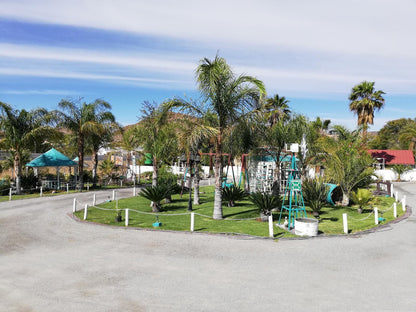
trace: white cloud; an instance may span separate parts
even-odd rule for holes
[[[41,90],[4,90],[0,91],[0,93],[6,94],[19,95],[77,95],[81,93],[77,91],[65,90],[56,90],[58,89],[48,90],[43,89]]]

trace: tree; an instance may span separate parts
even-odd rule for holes
[[[363,82],[353,87],[351,93],[349,97],[350,103],[349,107],[358,117],[358,126],[363,126],[363,137],[365,140],[367,132],[368,124],[373,124],[374,118],[374,114],[375,110],[380,110],[384,105],[385,101],[383,97],[384,92],[380,90],[375,91],[374,86],[375,82],[371,82],[363,81]]]
[[[173,159],[178,150],[176,136],[173,124],[169,119],[169,108],[165,105],[159,105],[154,102],[152,103],[145,101],[142,105],[142,117],[140,121],[132,131],[138,145],[142,148],[144,153],[150,153],[152,156],[153,171],[152,180],[152,186],[156,186],[158,178],[158,170],[163,162],[168,162]]]
[[[53,120],[50,113],[46,110],[42,108],[29,111],[23,110],[25,109],[19,110],[14,109],[8,104],[0,102],[0,108],[1,112],[0,119],[0,128],[3,132],[4,137],[0,141],[0,147],[4,150],[8,150],[13,158],[13,164],[17,194],[21,194],[22,160],[23,154],[30,151],[35,148],[36,141],[38,143],[41,137],[43,141],[49,139],[58,138],[60,135],[53,127],[49,126]]]
[[[414,155],[416,152],[416,122],[412,122],[414,123],[409,124],[405,127],[399,132],[399,141],[400,141],[402,145],[407,145],[408,149],[413,151]]]
[[[78,160],[78,169],[80,188],[82,192],[84,185],[83,173],[84,169],[84,157],[87,140],[95,136],[102,136],[108,128],[109,124],[114,123],[114,116],[108,111],[111,109],[111,105],[107,102],[100,99],[95,100],[93,103],[81,103],[81,99],[76,101],[62,100],[58,105],[61,110],[56,112],[57,115],[60,119],[60,126],[71,131],[76,141]]]
[[[223,150],[223,141],[226,134],[232,127],[248,114],[259,108],[259,103],[261,96],[265,94],[265,88],[263,83],[259,80],[253,77],[245,75],[236,76],[227,63],[225,59],[217,55],[212,61],[206,58],[202,59],[196,71],[196,77],[199,90],[204,99],[204,104],[195,106],[190,103],[183,103],[183,101],[171,101],[176,105],[189,109],[191,113],[195,114],[200,116],[207,112],[211,112],[215,117],[215,123],[213,126],[216,131],[216,136],[214,141],[215,151],[215,193],[213,219],[223,219],[222,202],[222,184],[223,164],[222,160]]]
[[[117,176],[118,178],[118,174],[114,174],[118,172],[118,166],[114,165],[116,164],[108,158],[108,159],[103,160],[99,165],[99,168],[103,175],[106,181],[107,179],[108,183],[111,183],[114,177]]]
[[[348,206],[351,192],[360,187],[364,187],[371,183],[371,178],[374,171],[372,164],[373,160],[366,150],[362,141],[359,135],[359,129],[354,131],[350,131],[343,127],[335,125],[334,129],[337,135],[336,138],[325,136],[317,140],[317,149],[315,150],[314,163],[325,167],[325,175],[326,179],[333,183],[338,184],[343,193],[342,206]]]
[[[268,98],[265,101],[263,108],[264,113],[270,127],[274,125],[279,121],[284,121],[289,119],[291,111],[288,104],[290,102],[284,97],[280,97],[277,93],[274,97]]]
[[[380,130],[377,135],[368,142],[368,146],[373,149],[408,149],[411,141],[411,137],[404,136],[400,139],[402,133],[404,133],[407,128],[409,129],[416,128],[416,120],[408,118],[399,118],[401,119],[392,120],[388,121]]]

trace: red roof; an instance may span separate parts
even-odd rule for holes
[[[405,165],[415,165],[415,159],[411,150],[368,150],[368,151],[374,159],[375,158],[380,158],[385,159],[385,164],[388,165],[402,164]]]

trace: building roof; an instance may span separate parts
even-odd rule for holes
[[[368,151],[374,159],[375,158],[384,159],[386,165],[393,165],[397,164],[410,165],[415,165],[415,159],[411,150],[368,150]]]
[[[72,166],[76,166],[77,164],[76,162],[72,161],[72,160],[53,148],[50,150],[29,162],[26,166],[33,167],[53,167]]]

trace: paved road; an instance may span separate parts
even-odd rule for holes
[[[204,234],[162,232],[105,227],[76,222],[67,214],[71,212],[73,195],[35,199],[0,203],[0,311],[267,311],[402,311],[416,311],[416,215],[375,233],[357,236],[275,241],[264,239],[252,239]],[[400,195],[407,194],[408,203],[416,209],[416,184],[402,184],[398,188]],[[91,192],[77,195],[79,201],[86,203],[93,201]],[[99,193],[98,200],[105,200],[110,193]]]

